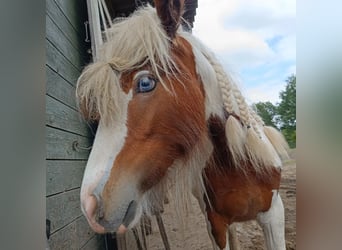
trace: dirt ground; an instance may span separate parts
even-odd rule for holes
[[[213,249],[211,241],[208,235],[204,217],[198,205],[197,201],[193,198],[192,203],[193,207],[187,216],[183,227],[179,227],[179,220],[175,216],[172,201],[169,204],[165,205],[165,210],[162,216],[171,249],[174,250],[188,249],[195,250],[205,250]],[[291,160],[284,164],[282,175],[281,190],[280,190],[282,199],[285,207],[285,214],[286,226],[285,230],[286,236],[286,242],[287,250],[296,249],[296,164],[294,160]],[[240,243],[241,249],[249,249],[258,250],[265,249],[264,238],[262,234],[262,230],[255,220],[249,222],[241,223],[237,223],[236,227]],[[161,250],[165,249],[160,235],[155,217],[152,219],[152,233],[147,238],[147,248],[151,250]]]

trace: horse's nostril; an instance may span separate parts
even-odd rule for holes
[[[98,214],[97,212],[98,216],[99,221],[100,220],[104,218],[104,212],[101,205],[100,207],[99,205]]]
[[[89,195],[84,202],[84,210],[88,219],[92,220],[96,216],[96,212],[98,205],[96,197],[93,195]]]
[[[96,215],[96,220],[99,220],[103,218],[104,216],[104,212],[103,205],[101,197],[95,194],[91,195],[94,197],[95,197],[97,205],[96,208],[96,212],[95,217]]]
[[[84,213],[89,224],[94,231],[98,233],[105,233],[105,228],[99,224],[98,225],[99,216],[99,212],[102,213],[101,206],[102,208],[101,203],[97,198],[95,195],[89,195],[84,199],[82,204],[83,210]]]

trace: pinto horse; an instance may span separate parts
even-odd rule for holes
[[[197,39],[189,33],[183,32],[180,25],[183,8],[183,1],[155,0],[155,8],[146,6],[138,10],[129,17],[114,23],[108,34],[108,39],[101,48],[98,60],[85,68],[77,83],[77,96],[82,113],[86,119],[98,122],[98,127],[83,179],[81,190],[81,208],[91,227],[97,233],[115,232],[122,233],[136,225],[143,213],[150,214],[163,208],[162,201],[171,183],[175,189],[176,203],[183,208],[191,194],[196,197],[207,221],[207,228],[215,249],[229,249],[228,226],[235,222],[257,219],[263,229],[266,240],[267,249],[285,249],[284,228],[284,208],[278,191],[281,177],[281,158],[286,156],[287,144],[278,131],[264,125],[261,119],[247,104],[237,86],[229,77],[213,54]]]

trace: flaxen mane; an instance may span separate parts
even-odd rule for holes
[[[108,122],[115,121],[115,114],[119,113],[120,97],[120,76],[122,72],[133,70],[149,64],[161,83],[166,88],[160,74],[171,75],[178,68],[170,55],[170,39],[165,32],[162,26],[154,8],[147,6],[137,11],[128,18],[115,22],[108,31],[108,41],[104,43],[100,50],[99,61],[89,65],[83,72],[78,81],[76,92],[80,107],[87,118],[96,118]],[[187,40],[192,46],[195,57],[197,70],[204,84],[206,95],[206,110],[211,105],[218,105],[220,110],[224,110],[229,114],[226,123],[226,134],[229,148],[236,166],[243,168],[244,164],[239,164],[247,161],[252,162],[257,173],[273,166],[281,166],[281,157],[286,157],[287,144],[281,135],[274,129],[265,126],[262,120],[246,102],[237,86],[225,72],[222,66],[211,52],[199,41],[190,34],[182,31],[181,27],[176,34]],[[191,166],[187,177],[176,172],[175,176],[183,176],[185,184],[194,178],[191,174],[196,173],[201,180],[202,165],[199,170],[196,163],[201,159],[186,163]],[[213,91],[219,93],[221,99],[218,104],[214,97],[210,96]],[[194,153],[194,157],[200,157],[202,153]],[[195,151],[206,150],[199,146]],[[195,185],[203,186],[202,180]],[[150,198],[159,194],[150,193]],[[181,184],[178,188],[184,188]],[[160,186],[159,190],[164,189]]]

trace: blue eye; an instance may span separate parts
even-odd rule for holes
[[[137,82],[137,91],[138,93],[142,93],[151,91],[155,88],[156,84],[156,83],[155,79],[150,76],[146,75],[148,76],[142,76]]]

